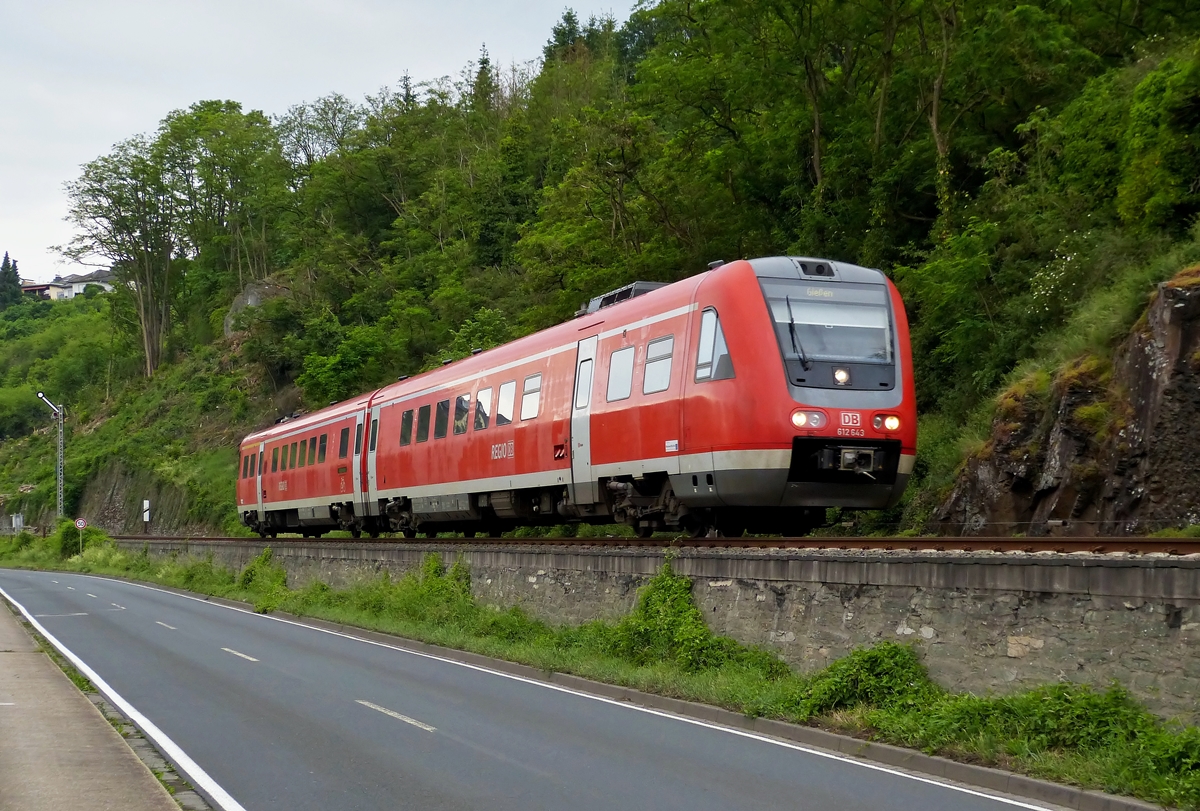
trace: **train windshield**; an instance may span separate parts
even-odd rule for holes
[[[781,279],[760,279],[764,294],[775,323],[775,331],[785,359],[807,363],[812,360],[884,364],[893,363],[891,325],[886,288],[880,285],[850,284],[824,285]]]

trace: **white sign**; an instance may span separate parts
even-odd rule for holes
[[[86,520],[83,518],[78,518],[74,521],[76,529],[82,530],[86,528],[87,524]]]
[[[24,529],[24,519],[22,513],[12,514],[12,527],[14,532],[18,532]]]
[[[150,502],[147,498],[143,502],[143,522],[150,522]]]

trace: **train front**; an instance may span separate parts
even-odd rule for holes
[[[816,508],[834,506],[868,509],[886,508],[898,502],[912,473],[916,443],[916,409],[907,318],[898,291],[881,271],[827,260],[789,257],[774,257],[749,261],[773,325],[788,396],[780,404],[790,409],[791,456],[781,506]]]

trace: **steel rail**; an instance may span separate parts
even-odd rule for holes
[[[882,538],[826,537],[778,538],[752,537],[730,538],[678,538],[642,539],[623,537],[593,538],[511,538],[462,537],[413,539],[393,538],[371,539],[312,539],[283,537],[270,539],[271,544],[298,544],[323,546],[353,544],[391,544],[405,546],[449,545],[454,546],[550,546],[628,548],[691,548],[902,551],[1016,552],[1027,553],[1150,554],[1183,555],[1200,554],[1200,538],[1130,537],[1041,537],[904,537]],[[127,542],[195,542],[212,543],[261,542],[257,538],[239,537],[114,535],[112,539]]]

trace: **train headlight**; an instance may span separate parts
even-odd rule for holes
[[[844,368],[835,368],[833,374],[835,382],[839,385],[848,385],[850,382],[850,373],[848,369]]]
[[[791,420],[795,428],[800,429],[819,429],[824,427],[827,423],[827,417],[823,412],[814,410],[797,410],[792,413]]]
[[[894,432],[898,430],[901,424],[899,417],[892,415],[876,415],[873,420],[873,425],[876,430],[885,430],[890,432]]]

